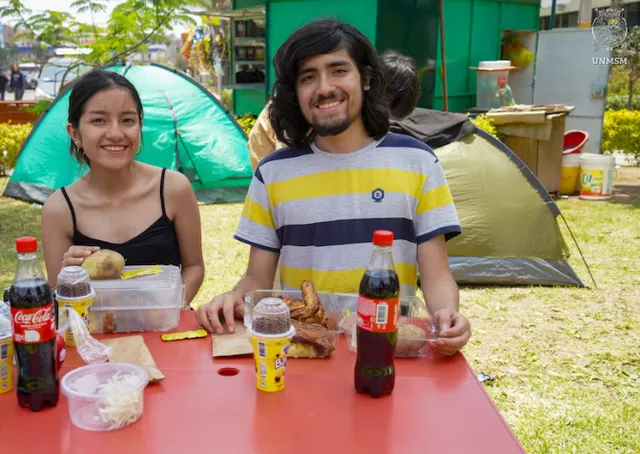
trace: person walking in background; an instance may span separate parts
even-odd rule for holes
[[[26,79],[24,75],[20,70],[18,63],[14,62],[12,69],[11,75],[10,86],[13,91],[15,100],[22,100],[26,86]]]
[[[0,70],[0,101],[4,101],[5,99],[5,92],[8,81],[9,82],[7,77],[2,70],[1,68]]]

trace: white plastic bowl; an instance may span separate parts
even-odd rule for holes
[[[125,427],[137,421],[143,415],[144,389],[148,383],[148,377],[146,371],[141,367],[131,364],[114,362],[88,365],[74,370],[64,376],[61,383],[61,390],[68,400],[69,413],[72,423],[80,429],[91,431],[107,431]],[[109,386],[103,387],[111,381],[121,381],[117,387]]]

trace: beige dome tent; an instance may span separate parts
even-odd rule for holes
[[[458,284],[511,285],[550,285],[585,286],[567,262],[569,251],[557,223],[559,209],[537,178],[525,164],[499,140],[474,126],[465,115],[417,109],[408,119],[392,123],[392,131],[417,137],[433,148],[444,169],[462,225],[463,233],[447,243],[450,267]]]

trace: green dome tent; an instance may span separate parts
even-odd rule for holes
[[[153,64],[141,66],[111,66],[104,69],[122,74],[130,80],[139,92],[144,108],[144,116],[142,149],[137,159],[142,162],[179,171],[189,178],[200,203],[243,202],[252,176],[252,171],[248,155],[246,134],[227,110],[213,95],[195,81],[182,73],[160,65]],[[70,139],[66,130],[71,83],[56,99],[39,119],[22,147],[14,171],[2,195],[42,204],[51,193],[63,186],[69,185],[89,170],[69,155]]]
[[[559,208],[534,174],[506,145],[484,131],[475,127],[466,115],[417,108],[406,121],[392,120],[391,128],[393,132],[412,136],[432,147],[444,170],[464,233],[446,243],[450,268],[457,283],[468,285],[509,285],[586,286],[568,263],[569,251],[557,222],[561,214]]]

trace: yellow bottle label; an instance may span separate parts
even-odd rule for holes
[[[120,274],[120,278],[124,280],[132,278],[141,276],[159,274],[163,272],[162,268],[158,264],[153,266],[147,267],[135,270],[126,271]]]
[[[13,389],[13,372],[12,361],[14,354],[14,347],[11,335],[0,339],[0,394],[7,393]]]

